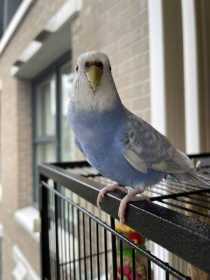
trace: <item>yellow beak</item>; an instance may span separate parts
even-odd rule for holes
[[[96,89],[100,84],[101,78],[103,73],[103,69],[102,69],[99,67],[95,65],[91,65],[86,71],[86,75],[91,87],[94,93],[96,90]]]

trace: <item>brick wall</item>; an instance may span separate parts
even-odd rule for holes
[[[149,75],[149,56],[148,23],[148,9],[146,0],[136,0],[130,1],[126,0],[102,1],[94,1],[88,0],[83,2],[83,6],[80,15],[73,24],[71,29],[73,56],[73,64],[78,55],[83,52],[89,50],[99,50],[103,51],[109,55],[112,65],[112,69],[119,93],[127,107],[148,121],[150,120]]]

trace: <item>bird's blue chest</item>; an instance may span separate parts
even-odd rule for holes
[[[90,112],[77,112],[72,110],[70,113],[70,121],[78,141],[89,162],[102,172],[110,173],[108,169],[109,169],[108,161],[112,160],[114,158],[119,159],[120,154],[116,146],[116,134],[119,129],[121,122],[122,117],[119,113],[114,116],[112,112],[102,113],[98,114]]]
[[[83,113],[85,112],[79,114],[75,114],[71,122],[78,141],[89,160],[92,161],[97,162],[108,154],[114,143],[114,136],[116,132],[117,128],[117,121],[113,121],[111,114],[104,114],[106,115],[101,114],[97,117],[92,113]]]
[[[110,178],[123,185],[135,186],[148,180],[148,184],[159,180],[160,175],[153,172],[146,174],[142,173],[129,164],[122,154],[122,143],[120,139],[120,135],[123,129],[123,117],[118,114],[114,116],[110,113],[103,114],[101,113],[96,116],[96,114],[86,113],[78,113],[80,114],[75,113],[70,115],[71,122],[77,139],[81,147],[89,162],[105,176]]]

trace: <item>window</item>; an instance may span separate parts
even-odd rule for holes
[[[61,120],[60,118],[61,124],[61,157],[60,157],[62,161],[69,161],[70,158],[74,158],[74,154],[76,150],[75,144],[74,137],[72,137],[73,133],[70,129],[69,127],[68,116],[67,117],[69,99],[70,93],[72,89],[73,75],[70,71],[70,66],[69,64],[65,64],[61,69],[60,75],[61,77]]]
[[[56,159],[55,149],[56,141],[56,101],[55,82],[55,78],[52,76],[38,85],[36,89],[36,101],[35,105],[36,111],[35,110],[36,122],[35,120],[36,126],[35,130],[36,154],[37,162],[52,161]]]
[[[1,1],[0,4],[0,39],[1,39],[3,32],[3,1]]]
[[[6,29],[10,22],[17,10],[19,6],[23,0],[1,0],[0,3],[0,37]]]
[[[57,62],[42,75],[33,82],[33,120],[33,152],[34,161],[33,159],[34,181],[34,201],[37,202],[38,198],[38,179],[37,166],[42,162],[66,161],[73,160],[76,149],[74,141],[73,133],[69,127],[67,114],[68,104],[68,100],[71,93],[73,75],[71,72],[71,67],[70,62],[63,62],[64,58]],[[65,59],[65,61],[69,61],[70,59]]]

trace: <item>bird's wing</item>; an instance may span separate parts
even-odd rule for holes
[[[170,144],[166,137],[161,134],[150,125],[144,121],[129,112],[124,132],[122,137],[123,147],[123,155],[132,166],[141,172],[146,173],[148,169],[163,172],[174,174],[177,174],[186,172],[193,168],[192,162],[185,154],[178,150]]]

